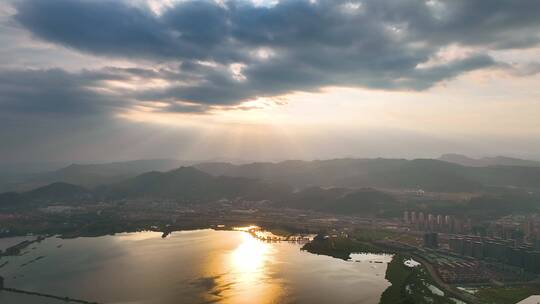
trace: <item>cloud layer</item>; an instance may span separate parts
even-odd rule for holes
[[[284,0],[272,5],[256,5],[250,1],[236,0],[220,2],[208,1],[181,1],[166,7],[158,14],[147,6],[121,1],[23,0],[15,2],[14,20],[39,39],[92,55],[164,65],[165,69],[146,69],[123,71],[123,81],[129,83],[135,79],[162,82],[161,86],[138,86],[136,90],[109,88],[115,99],[124,100],[129,107],[138,101],[150,106],[152,102],[167,103],[171,112],[190,112],[205,111],[215,105],[228,106],[261,97],[275,96],[297,91],[314,91],[327,86],[341,86],[386,89],[424,90],[439,82],[470,71],[498,65],[485,51],[509,48],[526,48],[538,44],[540,23],[536,12],[540,11],[540,2],[533,0],[504,1],[500,0],[395,1],[385,0],[365,0],[356,2],[335,0]],[[107,69],[70,75],[62,71],[23,71],[7,78],[16,79],[16,85],[9,81],[2,85],[0,107],[11,110],[76,111],[74,103],[79,103],[81,112],[113,103],[110,96],[92,88],[98,82],[119,77],[117,71]],[[455,45],[470,51],[453,58],[439,55],[444,49]],[[33,98],[43,93],[46,97],[38,102]],[[43,76],[47,81],[34,81]]]

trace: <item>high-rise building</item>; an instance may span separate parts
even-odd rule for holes
[[[540,239],[537,239],[533,244],[534,249],[540,251]]]
[[[450,215],[445,215],[444,218],[444,231],[447,232],[451,232],[452,228],[452,219]]]
[[[428,214],[427,219],[427,229],[431,231],[434,231],[435,229],[435,216],[431,214]]]
[[[428,232],[424,234],[424,247],[429,248],[435,249],[438,248],[438,234],[434,232]]]
[[[540,273],[540,251],[527,251],[524,253],[523,262],[523,267],[526,271],[534,273]]]
[[[463,238],[459,237],[453,237],[449,239],[449,247],[451,251],[457,254],[462,255],[463,255],[463,250],[464,242]]]
[[[523,227],[522,227],[524,235],[527,240],[530,240],[530,238],[532,234],[534,227],[533,229],[533,224],[531,219],[529,218],[523,223]]]
[[[482,242],[473,242],[472,245],[472,255],[474,258],[481,259],[484,257],[484,247]]]
[[[426,226],[425,219],[423,212],[420,212],[418,216],[418,229],[420,230],[424,230]]]
[[[470,239],[466,239],[465,238],[464,243],[463,255],[471,257],[473,256],[473,241]]]
[[[459,233],[458,234],[463,232],[463,225],[461,220],[454,217],[452,225],[451,232],[455,233]]]

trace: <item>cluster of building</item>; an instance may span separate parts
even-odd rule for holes
[[[493,221],[477,223],[473,229],[471,221],[461,219],[447,215],[435,215],[412,211],[404,213],[403,220],[410,228],[419,231],[423,231],[424,256],[433,255],[432,262],[444,281],[450,283],[477,283],[486,282],[492,279],[502,281],[525,280],[540,273],[540,217],[531,216],[523,217],[506,217]],[[438,243],[442,243],[441,250]]]
[[[438,234],[434,232],[428,232],[424,234],[424,247],[433,249],[437,249],[439,245],[438,244]]]
[[[449,250],[455,254],[468,257],[502,263],[521,268],[528,272],[536,273],[540,273],[540,248],[529,244],[519,243],[511,239],[489,238],[484,238],[476,236],[455,236],[448,239]]]
[[[501,264],[485,263],[479,260],[471,259],[454,259],[452,260],[440,260],[433,264],[440,277],[444,282],[453,284],[456,283],[485,283],[494,280],[501,282],[528,281],[536,277],[528,273],[524,273],[515,269],[511,269]]]
[[[405,211],[403,215],[403,220],[405,224],[417,230],[424,231],[455,233],[464,233],[470,231],[472,226],[470,218],[465,220],[449,215],[442,215],[424,214],[423,212],[409,211]]]
[[[484,282],[489,281],[490,277],[490,273],[485,270],[485,266],[477,261],[467,261],[463,261],[455,262],[441,262],[436,265],[437,272],[442,280],[447,283],[480,283]]]
[[[538,247],[540,247],[540,218],[535,215],[536,216],[531,216],[526,219],[523,224],[522,230],[523,232],[523,236],[525,240],[531,243],[537,244]]]
[[[491,244],[483,244],[481,239],[474,237],[462,236],[451,236],[449,240],[450,252],[444,248],[438,250],[438,238],[439,234],[435,232],[426,232],[424,235],[424,247],[420,250],[422,257],[431,263],[443,281],[447,283],[485,283],[495,279],[500,282],[517,281],[527,281],[537,277],[533,273],[537,267],[534,255],[528,255],[520,256],[521,260],[518,262],[513,260],[507,260],[503,252],[501,257],[497,258],[497,249],[491,248]],[[510,254],[509,259],[516,259],[516,256]],[[512,261],[514,264],[507,262]]]

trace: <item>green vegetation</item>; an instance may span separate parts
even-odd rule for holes
[[[409,278],[413,273],[413,269],[408,267],[403,264],[404,260],[403,256],[396,255],[388,265],[385,277],[392,285],[385,290],[381,296],[380,304],[387,304],[394,303],[398,304],[403,303],[414,303],[407,299],[405,287],[407,282]]]
[[[346,260],[350,259],[350,253],[387,253],[387,251],[373,243],[376,241],[383,240],[383,239],[397,236],[397,234],[391,231],[386,230],[366,229],[359,229],[352,232],[346,237],[342,236],[334,237],[325,237],[325,233],[319,233],[313,241],[303,246],[302,249],[312,253],[326,255]]]
[[[400,234],[393,231],[380,229],[358,229],[351,233],[350,232],[350,237],[356,240],[356,241],[365,242],[371,242],[381,240],[387,238],[394,237],[398,237]]]
[[[478,299],[484,303],[497,304],[513,304],[518,302],[532,295],[540,294],[540,285],[525,285],[521,286],[497,287],[480,288],[475,295]]]
[[[399,203],[392,196],[380,191],[368,188],[352,192],[336,198],[328,204],[320,207],[320,211],[325,211],[344,214],[357,213],[384,215],[389,213],[399,207]]]
[[[413,237],[411,236],[402,234],[394,231],[382,229],[357,229],[348,233],[348,236],[329,237],[325,237],[326,233],[332,235],[332,232],[324,233],[319,233],[317,237],[311,242],[303,246],[302,250],[305,250],[311,253],[326,255],[343,259],[349,259],[351,253],[389,253],[389,251],[376,242],[384,240],[393,239],[394,240]]]
[[[423,303],[446,304],[456,304],[453,300],[444,294],[440,288],[435,284],[423,266],[409,267],[403,263],[409,258],[401,254],[397,254],[388,265],[385,277],[392,285],[385,290],[381,296],[380,304],[419,304]]]
[[[384,253],[384,250],[368,242],[357,241],[351,238],[340,237],[330,238],[324,238],[323,236],[319,235],[311,242],[304,245],[301,249],[311,253],[329,256],[346,260],[350,259],[350,253]]]
[[[369,214],[379,216],[397,216],[401,215],[394,210],[401,210],[399,202],[390,194],[370,188],[354,190],[343,188],[332,188],[310,187],[288,195],[286,199],[280,202],[282,206],[290,208],[300,209],[304,209],[341,214]]]

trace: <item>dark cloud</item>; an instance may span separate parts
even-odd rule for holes
[[[405,1],[377,0],[350,1],[338,0],[284,0],[272,6],[257,6],[248,1],[234,0],[219,3],[212,1],[180,1],[158,15],[143,7],[130,5],[128,1],[16,0],[15,20],[37,37],[70,48],[97,55],[124,58],[140,58],[154,62],[175,62],[177,67],[166,71],[135,69],[116,71],[112,68],[100,71],[103,77],[130,75],[145,78],[158,78],[174,84],[165,88],[143,90],[123,96],[132,100],[169,102],[171,111],[200,112],[214,105],[234,105],[256,97],[273,96],[295,91],[315,91],[324,86],[347,86],[373,88],[422,90],[466,72],[497,65],[487,54],[473,53],[467,57],[426,67],[418,68],[444,48],[451,45],[492,49],[529,47],[538,43],[540,2],[535,0],[504,1],[500,0],[409,0]],[[12,92],[0,103],[14,107],[29,107],[33,99],[38,110],[42,107],[91,110],[93,97],[96,104],[108,104],[110,97],[89,89],[96,82],[87,75],[64,80],[71,88],[58,88],[61,77],[48,87],[42,86],[49,96],[39,103],[27,90]],[[231,67],[234,62],[243,64],[234,74]],[[30,94],[26,101],[17,104],[16,98]],[[77,101],[67,101],[77,94]],[[82,104],[72,108],[70,102]]]
[[[167,70],[154,70],[138,68],[123,68],[108,67],[97,70],[85,70],[76,73],[65,71],[61,69],[34,70],[0,70],[0,112],[16,115],[31,114],[39,115],[50,114],[65,116],[111,116],[137,105],[141,105],[152,108],[157,111],[166,111],[180,113],[200,113],[208,110],[208,106],[198,104],[180,103],[172,99],[168,106],[153,105],[140,96],[127,89],[110,87],[107,81],[131,81],[135,78],[145,79],[152,78],[162,79],[169,77],[178,77],[178,74]],[[152,101],[157,101],[155,97]]]
[[[455,0],[435,1],[443,4],[439,11],[440,18],[432,18],[419,23],[417,27],[420,35],[428,35],[429,39],[445,43],[453,41],[469,45],[486,45],[493,48],[519,48],[531,46],[537,44],[540,40],[539,31],[540,21],[537,13],[540,8],[540,2],[532,0],[505,1],[501,0]]]
[[[173,38],[163,25],[147,11],[128,6],[120,1],[72,1],[54,0],[52,1],[21,1],[16,4],[17,11],[16,20],[38,37],[53,42],[59,43],[77,49],[98,54],[117,55],[122,57],[137,56],[174,56],[178,49]]]
[[[70,115],[83,115],[106,114],[119,107],[127,106],[128,102],[113,95],[98,91],[104,80],[119,80],[125,78],[120,75],[98,72],[85,71],[78,73],[69,73],[60,69],[50,69],[48,70],[0,70],[0,112],[16,114],[43,114],[50,113]]]

